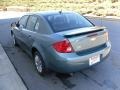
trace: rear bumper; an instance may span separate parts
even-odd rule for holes
[[[107,58],[109,55],[111,48],[111,43],[109,42],[105,43],[107,44],[107,47],[99,51],[89,54],[82,56],[80,56],[74,53],[62,54],[54,54],[54,56],[52,57],[50,56],[52,60],[48,60],[50,61],[49,63],[50,65],[49,64],[50,69],[51,69],[57,72],[64,73],[68,73],[80,71],[82,69],[90,67],[89,62],[89,58],[94,57],[92,56],[100,55],[100,62]]]

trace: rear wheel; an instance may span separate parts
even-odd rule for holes
[[[42,57],[38,51],[37,50],[34,54],[34,62],[37,70],[39,74],[43,76],[44,74],[45,76],[45,70],[46,72],[45,68],[45,64]]]

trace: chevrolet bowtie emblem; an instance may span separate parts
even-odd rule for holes
[[[90,39],[91,41],[95,41],[97,39],[95,37]]]

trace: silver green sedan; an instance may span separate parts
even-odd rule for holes
[[[11,35],[13,38],[14,45],[18,45],[23,49],[31,56],[33,57],[36,68],[38,72],[42,75],[49,69],[57,72],[64,73],[70,73],[80,71],[80,70],[94,65],[104,60],[109,54],[111,48],[111,44],[108,37],[108,30],[104,27],[100,27],[96,26],[80,14],[74,12],[68,11],[62,12],[64,11],[43,11],[41,12],[28,14],[21,17],[19,21],[11,24]]]

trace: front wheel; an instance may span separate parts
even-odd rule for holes
[[[37,70],[39,74],[43,76],[45,73],[45,64],[42,57],[38,51],[37,50],[34,54],[34,62]]]
[[[13,45],[16,46],[17,46],[16,40],[14,34],[11,34],[13,42]]]

